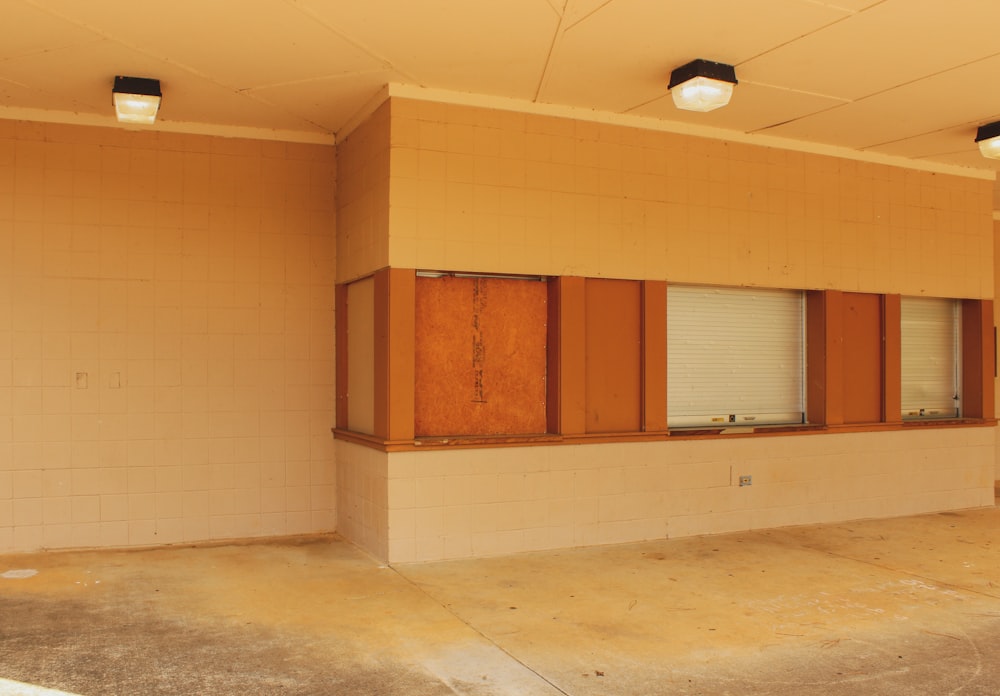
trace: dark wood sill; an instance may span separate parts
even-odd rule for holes
[[[829,434],[834,433],[901,431],[924,428],[991,427],[997,424],[997,419],[980,419],[961,418],[885,423],[827,425],[816,424],[677,429],[665,431],[613,433],[508,435],[484,436],[426,437],[409,440],[385,440],[375,436],[337,428],[331,429],[335,439],[387,452],[534,446],[682,440]]]

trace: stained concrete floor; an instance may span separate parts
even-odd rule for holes
[[[33,694],[28,685],[89,696],[123,694],[341,694],[589,696],[647,694],[762,695],[766,694],[977,695],[1000,694],[1000,508],[990,508],[898,519],[803,527],[474,560],[384,568],[344,541],[329,537],[227,546],[0,556],[0,694]]]

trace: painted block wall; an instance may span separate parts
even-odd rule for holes
[[[0,552],[72,547],[129,546],[325,531],[335,528],[334,448],[329,435],[334,406],[335,151],[332,147],[0,120]]]
[[[490,555],[855,519],[896,516],[993,504],[994,435],[991,427],[878,432],[654,442],[391,453],[388,464],[388,560],[399,563]],[[752,475],[752,486],[739,488],[738,477]]]
[[[994,230],[994,270],[1000,267],[1000,221],[995,220],[993,224]],[[995,470],[994,478],[996,491],[1000,493],[1000,428],[996,428],[997,442]],[[995,216],[1000,210],[1000,180],[994,186],[994,202]],[[994,326],[1000,326],[1000,308],[994,303]],[[1000,297],[1000,280],[994,272],[995,297]],[[1000,398],[1000,379],[995,382],[995,396]]]
[[[385,560],[389,558],[388,528],[389,518],[388,454],[371,448],[343,441],[337,441],[335,449],[338,463],[336,481],[338,502],[337,532],[372,553],[378,559]]]
[[[546,116],[396,98],[391,101],[390,263],[393,267],[668,280],[672,282],[819,289],[972,298],[993,298],[992,181],[684,135]]]
[[[344,140],[337,145],[338,183],[336,207],[337,213],[337,282],[346,282],[374,272],[389,265],[389,190],[390,152],[389,143],[390,103],[385,102]]]
[[[565,118],[395,98],[390,101],[388,263],[394,267],[458,271],[652,279],[675,282],[975,298],[994,298],[993,182],[979,178]],[[372,526],[364,529],[363,539],[380,539],[372,551],[391,562],[409,562],[838,520],[898,515],[992,504],[997,445],[994,427],[653,442],[389,453],[387,457],[387,543]],[[359,450],[344,448],[337,464],[359,479],[373,479]],[[752,474],[754,486],[741,489],[733,481],[742,473]],[[371,257],[369,273],[382,259]]]

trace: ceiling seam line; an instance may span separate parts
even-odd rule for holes
[[[758,133],[792,123],[850,105],[853,102],[846,102],[837,104],[789,119],[783,121],[747,131],[747,133]]]
[[[613,0],[607,0],[598,6],[566,27],[566,31],[570,30],[600,11],[613,2]],[[569,0],[567,0],[567,5],[569,4]]]
[[[386,68],[395,72],[414,83],[423,84],[419,79],[396,66],[392,61],[367,46],[348,36],[338,28],[325,21],[310,10],[291,0],[284,0],[285,3],[303,15],[335,35],[342,40],[360,50],[370,57],[378,61]]]
[[[947,69],[925,75],[903,83],[856,98],[848,100],[838,104],[785,121],[748,132],[758,132],[790,123],[824,113],[828,111],[852,104],[857,104],[873,97],[941,75],[1000,56],[1000,51]],[[754,83],[750,84],[764,84],[762,83]],[[809,94],[807,91],[802,93]],[[929,131],[933,133],[938,131]]]
[[[924,75],[905,82],[900,83],[887,88],[870,93],[852,100],[852,102],[859,102],[897,89],[915,84],[919,82],[952,72],[956,70],[974,65],[1000,56],[1000,52],[996,52],[946,69]]]
[[[563,13],[559,14],[559,19],[545,59],[545,63],[533,96],[532,101],[537,102],[548,81],[553,58],[558,44],[564,34],[563,25],[565,18],[565,12],[570,0],[566,0],[563,9]]]
[[[291,86],[303,85],[305,84],[343,77],[372,74],[379,74],[382,69],[367,69],[361,70],[303,78],[291,81],[256,85],[252,87],[239,88],[237,91],[244,93],[248,93],[258,90],[263,90]]]
[[[86,23],[77,20],[42,5],[35,0],[25,0],[28,4],[45,13],[63,20],[73,25],[84,29],[100,37],[100,40],[124,46],[142,56],[164,62],[225,90],[229,90],[234,94],[278,110],[282,113],[314,126],[318,125],[307,118],[288,111],[282,107],[258,96],[247,92],[236,86],[221,82],[184,63],[144,50],[140,47],[122,39],[117,38]],[[326,133],[330,129],[323,128]]]
[[[856,16],[854,13],[840,18],[826,24],[768,49],[734,64],[738,67],[774,52],[801,40],[810,37],[838,24],[848,20]]]
[[[846,104],[854,102],[851,98],[843,97],[804,90],[751,80],[741,80],[741,84],[747,84],[785,92],[832,100]]]
[[[914,138],[923,137],[946,132],[952,129],[953,125],[948,127],[938,128],[932,130],[926,131],[909,136],[892,140],[875,143],[869,145],[861,146],[865,149],[884,146],[905,141]],[[969,122],[973,124],[977,122]]]

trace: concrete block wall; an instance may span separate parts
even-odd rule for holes
[[[339,278],[343,282],[388,266],[449,271],[648,279],[684,283],[888,293],[979,299],[995,297],[992,180],[938,171],[537,114],[395,98],[388,102],[389,139],[387,261],[377,254]],[[967,427],[615,443],[400,452],[386,454],[386,531],[366,529],[364,538],[379,537],[377,552],[397,563],[930,511],[991,504],[997,447],[994,427]],[[385,111],[365,125],[372,160],[383,161],[374,132],[385,134]],[[352,471],[362,470],[360,448],[343,451],[337,465]],[[734,482],[741,472],[754,476],[754,486],[740,489]]]
[[[818,289],[974,298],[993,297],[992,181],[782,149],[573,119],[403,99],[391,100],[391,143],[389,261],[393,267],[667,280],[671,282]]]
[[[993,429],[976,428],[757,437],[724,437],[716,439],[391,453],[388,464],[388,561],[410,562],[489,555],[856,519],[893,516],[992,505]],[[739,487],[739,475],[752,475],[752,486]]]
[[[53,124],[0,121],[0,552],[87,546],[131,546],[326,531],[335,527],[333,447],[330,437],[334,404],[335,151],[334,147]]]
[[[337,472],[337,531],[381,560],[389,560],[388,528],[389,522],[389,486],[388,469],[389,455],[371,448],[339,440],[336,444]]]

